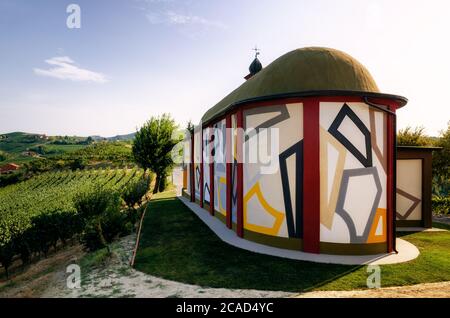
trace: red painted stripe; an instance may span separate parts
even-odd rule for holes
[[[215,202],[214,197],[214,188],[215,190],[214,181],[214,162],[213,158],[214,158],[212,149],[214,148],[212,143],[214,142],[212,138],[213,136],[213,131],[212,126],[210,127],[209,138],[210,152],[208,153],[210,157],[210,161],[209,165],[210,171],[210,186],[209,184],[210,192],[210,214],[214,216],[214,206]]]
[[[388,162],[387,177],[387,239],[387,252],[389,253],[394,251],[394,240],[396,239],[395,235],[394,220],[395,214],[394,199],[393,197],[396,193],[396,189],[394,189],[394,164],[396,164],[394,161],[394,151],[396,151],[394,148],[395,145],[396,131],[394,131],[394,119],[391,115],[387,114],[387,133],[388,151],[387,158]],[[392,112],[396,110],[395,104],[391,102],[388,102],[389,108]]]
[[[231,144],[232,146],[231,139],[232,137],[231,132],[231,115],[229,114],[226,118],[226,141],[225,139],[226,145],[226,219],[227,227],[231,229],[232,227],[232,210],[231,212],[232,206],[231,202],[232,192],[232,186],[231,182],[232,174],[232,149]]]
[[[303,108],[303,114],[304,120],[303,124],[304,130],[304,138],[303,142],[304,148],[303,153],[304,157],[303,186],[304,191],[303,200],[303,251],[311,253],[320,253],[320,155],[319,114],[319,99],[310,99],[304,101]]]
[[[191,202],[195,202],[195,174],[194,155],[194,135],[192,135],[191,138],[191,160],[190,167],[191,171],[190,175],[191,191]]]
[[[243,144],[244,140],[243,131],[243,113],[242,108],[237,111],[237,126],[238,130],[237,137],[237,157],[238,161],[237,165],[237,235],[242,238],[243,236]]]
[[[200,151],[200,190],[200,207],[203,208],[204,206],[203,202],[204,198],[204,174],[203,155],[203,129],[201,129],[200,136],[200,146],[201,144]]]

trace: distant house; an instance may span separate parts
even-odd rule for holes
[[[0,166],[0,174],[5,174],[10,173],[19,169],[21,167],[18,165],[13,163],[9,163],[2,166]]]
[[[21,153],[23,156],[34,157],[39,157],[39,154],[33,151],[28,150],[26,151],[25,151]]]

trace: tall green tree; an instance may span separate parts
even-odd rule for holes
[[[145,170],[149,169],[156,174],[155,186],[153,192],[164,191],[165,182],[162,178],[166,178],[170,170],[174,164],[171,153],[176,144],[181,141],[181,136],[175,137],[175,133],[179,128],[169,114],[164,114],[159,117],[153,117],[144,124],[136,133],[132,149],[133,155],[136,162]]]

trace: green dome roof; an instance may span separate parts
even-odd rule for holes
[[[272,95],[308,93],[310,97],[321,92],[332,91],[359,93],[379,93],[379,89],[371,75],[365,67],[350,55],[335,49],[315,47],[308,47],[294,50],[285,54],[274,61],[236,89],[205,113],[202,119],[204,123],[224,113],[231,106],[242,101]],[[406,105],[406,98],[401,98]]]

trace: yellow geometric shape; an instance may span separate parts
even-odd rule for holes
[[[226,215],[226,210],[222,207],[221,192],[221,184],[224,184],[226,187],[226,178],[222,176],[222,177],[219,178],[218,189],[218,200],[219,212],[224,215]]]
[[[367,243],[379,243],[386,242],[387,238],[386,234],[387,234],[386,210],[386,209],[382,208],[378,208],[375,215],[374,220],[371,227],[367,241]],[[379,225],[379,222],[382,222],[382,232],[381,234],[377,234],[377,230]]]
[[[320,130],[320,222],[326,227],[331,230],[334,215],[344,168],[346,155],[346,149],[329,133],[321,127]],[[330,197],[328,191],[328,148],[328,144],[330,144],[338,151],[338,156],[335,170],[335,174],[333,180]]]
[[[186,166],[183,170],[183,188],[186,189],[187,187],[187,168]]]
[[[269,204],[265,199],[262,193],[259,182],[257,182],[246,194],[244,197],[244,228],[248,229],[255,232],[275,236],[277,235],[283,222],[285,214],[284,213],[273,208]],[[268,227],[249,223],[247,220],[247,205],[249,201],[256,193],[258,200],[261,205],[269,214],[275,218],[275,220],[272,227]]]

